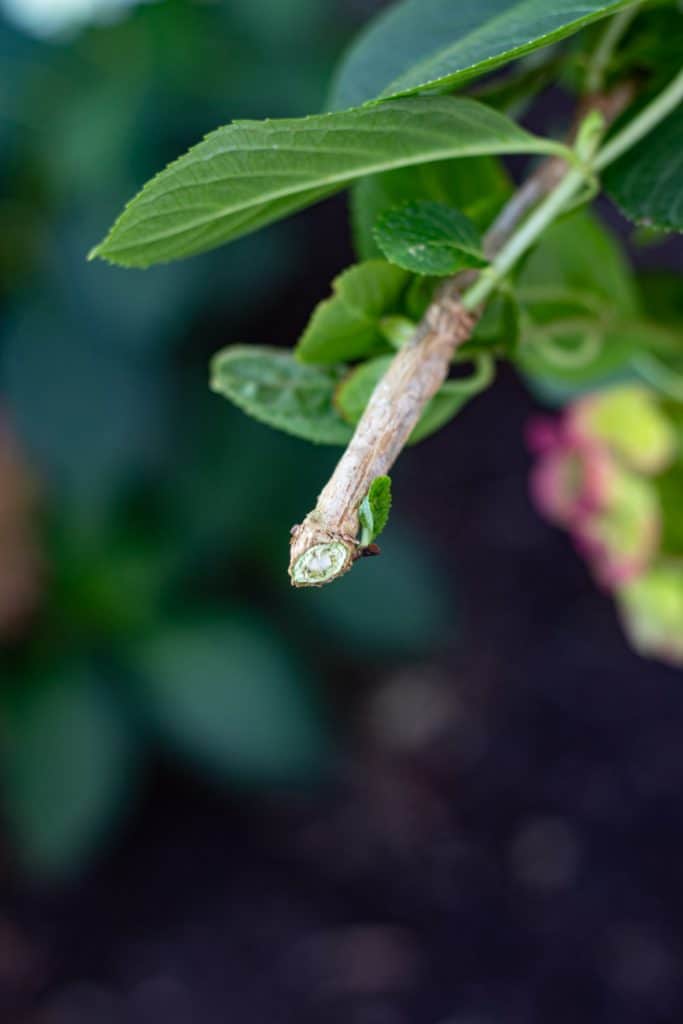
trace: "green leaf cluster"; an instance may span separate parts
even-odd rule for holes
[[[642,76],[645,90],[635,109],[647,104],[651,90],[676,72],[670,41],[659,41],[660,27],[682,17],[671,9],[644,10],[645,42],[638,43],[639,7],[630,20],[630,0],[484,0],[472,5],[448,0],[402,0],[372,22],[343,60],[337,75],[329,113],[294,119],[234,122],[215,131],[147,184],[125,210],[94,254],[124,266],[146,266],[203,252],[244,235],[350,187],[353,242],[360,262],[334,278],[331,295],[317,306],[293,353],[273,347],[229,346],[212,363],[212,388],[259,421],[298,437],[323,444],[346,444],[395,350],[406,344],[432,298],[440,277],[487,268],[483,236],[509,197],[513,185],[499,158],[511,154],[576,156],[558,143],[532,135],[503,112],[527,104],[549,81],[549,68],[571,89],[581,93],[589,79],[611,84],[619,72]],[[555,401],[624,377],[642,377],[670,395],[681,394],[680,323],[662,323],[637,290],[635,279],[612,235],[585,209],[573,212],[557,207],[554,222],[523,261],[496,278],[496,288],[458,359],[474,364],[470,377],[449,379],[428,405],[410,440],[414,444],[445,424],[493,379],[494,358],[507,357],[520,369],[536,392]],[[679,106],[639,143],[606,168],[606,191],[633,222],[659,231],[683,229],[683,113]],[[447,94],[499,66],[522,58],[509,77],[478,85],[479,99]],[[597,179],[588,175],[586,191],[573,205],[586,203]],[[555,45],[590,26],[572,46]],[[613,128],[618,133],[633,115],[629,111]],[[594,156],[578,148],[581,160]]]

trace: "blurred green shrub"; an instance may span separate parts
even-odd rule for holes
[[[12,459],[0,460],[0,568],[11,553],[31,585],[21,617],[16,589],[7,608],[0,599],[0,799],[10,841],[23,866],[38,875],[61,876],[84,867],[134,805],[152,753],[163,751],[215,782],[239,785],[311,784],[323,778],[333,762],[335,739],[321,690],[341,671],[357,673],[371,643],[379,657],[427,654],[454,626],[448,590],[420,546],[400,543],[406,556],[381,563],[352,602],[346,590],[320,603],[285,601],[280,571],[282,538],[306,501],[312,498],[336,457],[251,423],[207,392],[206,355],[217,344],[205,332],[235,337],[241,324],[258,312],[262,291],[281,296],[302,253],[301,232],[288,224],[245,241],[217,261],[198,260],[138,276],[83,261],[83,253],[126,195],[198,135],[229,117],[298,114],[321,106],[333,57],[346,40],[342,6],[305,0],[250,0],[214,5],[168,0],[133,9],[124,19],[65,39],[33,40],[0,19],[0,57],[13,85],[0,101],[0,171],[4,233],[0,248],[0,409]],[[38,477],[42,499],[16,500],[31,477]],[[256,274],[263,287],[257,295],[246,285]]]

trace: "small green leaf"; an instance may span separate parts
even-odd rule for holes
[[[475,3],[450,0],[404,0],[379,15],[349,51],[339,69],[332,95],[331,106],[340,109],[375,99],[403,96],[422,90],[448,90],[523,55],[573,34],[586,25],[625,6],[630,0],[480,0]]]
[[[489,386],[493,378],[492,360],[487,356],[481,355],[475,359],[475,372],[471,377],[446,381],[427,405],[409,440],[408,444],[416,444],[438,430],[453,418],[471,398]],[[392,357],[379,357],[363,364],[351,372],[337,390],[335,397],[335,403],[341,414],[350,424],[355,425],[362,415],[369,399],[380,378],[387,370]]]
[[[397,168],[456,157],[511,153],[563,153],[565,147],[532,135],[501,114],[473,100],[450,97],[415,97],[393,103],[298,119],[236,122],[218,129],[149,182],[127,206],[104,241],[90,254],[123,266],[143,267],[203,252],[254,231],[345,188],[359,178]]]
[[[387,259],[406,270],[418,274],[432,276],[447,276],[466,268],[479,268],[487,264],[482,248],[482,239],[475,225],[461,212],[443,204],[427,200],[415,200],[393,208],[380,216],[375,227],[375,240]]]
[[[368,546],[381,534],[387,524],[392,502],[390,477],[385,475],[375,478],[368,493],[359,508],[359,521],[362,528],[361,545]]]
[[[267,623],[235,616],[218,621],[176,623],[149,637],[136,656],[137,693],[148,718],[163,741],[192,760],[197,767],[222,780],[237,781],[248,784],[267,784],[314,780],[324,767],[329,751],[326,732],[305,667],[294,658],[287,644],[280,642]]]
[[[302,363],[334,364],[342,362],[353,361],[386,351],[387,343],[380,321],[384,317],[399,310],[402,296],[409,281],[408,273],[383,260],[371,260],[353,266],[345,271],[333,281],[333,296],[318,305],[296,347],[296,356]]]
[[[605,189],[626,216],[636,223],[668,231],[683,232],[683,105],[678,108],[656,128],[605,172]]]
[[[371,259],[382,255],[374,237],[373,230],[379,217],[393,207],[412,200],[430,200],[446,204],[462,211],[482,230],[488,226],[512,192],[512,184],[501,162],[496,157],[483,156],[426,163],[365,177],[353,187],[351,195],[351,216],[355,248],[360,258]]]
[[[343,369],[301,365],[290,352],[273,348],[252,346],[231,346],[218,353],[211,362],[211,389],[227,398],[253,418],[292,435],[320,444],[345,445],[351,439],[352,431],[339,415],[333,405],[335,390],[343,378]]]

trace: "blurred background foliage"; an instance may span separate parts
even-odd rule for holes
[[[3,726],[1,787],[4,813],[15,853],[34,873],[60,874],[81,868],[114,824],[135,805],[149,752],[165,748],[203,774],[236,785],[313,784],[329,771],[335,744],[325,683],[366,659],[424,654],[451,619],[448,589],[410,536],[391,540],[408,554],[362,572],[329,593],[290,601],[284,568],[289,527],[309,504],[335,457],[252,424],[207,391],[207,358],[222,342],[242,337],[290,344],[297,330],[298,304],[282,327],[282,314],[310,245],[322,243],[302,217],[248,239],[217,255],[137,275],[85,262],[84,255],[127,198],[152,174],[216,124],[238,117],[297,115],[321,108],[332,63],[363,11],[312,0],[247,0],[222,4],[170,0],[133,6],[117,18],[112,5],[71,5],[75,14],[109,12],[109,18],[58,28],[55,5],[9,5],[0,26],[4,86],[0,119],[3,241],[0,250],[0,453],[0,710]],[[9,19],[11,12],[52,35],[39,37]]]
[[[419,1024],[671,1024],[681,1019],[681,826],[683,695],[678,672],[629,651],[611,598],[599,592],[565,536],[539,519],[528,497],[523,428],[537,404],[510,368],[446,430],[402,457],[383,553],[328,590],[291,594],[285,571],[289,528],[313,502],[338,453],[297,441],[250,421],[208,390],[208,360],[231,341],[292,346],[331,280],[353,257],[346,201],[340,198],[202,258],[139,273],[85,262],[85,255],[140,184],[208,131],[231,118],[305,114],[323,108],[335,57],[381,0],[0,0],[0,1019],[8,1024],[273,1023]],[[585,252],[600,251],[600,308],[657,312],[658,323],[681,330],[680,245],[631,228],[606,204],[565,221],[524,266],[527,286],[544,285],[551,264],[570,292],[586,288]],[[548,53],[549,63],[525,62],[474,89],[540,130],[562,130],[571,102],[558,87],[529,107],[537,84],[578,73],[593,30]],[[662,9],[653,11],[628,60],[672,68],[681,56]],[[536,396],[555,406],[586,390],[587,380],[546,363],[523,367]],[[667,508],[681,507],[681,471],[657,479]],[[548,310],[526,295],[527,326],[543,334]],[[666,517],[666,546],[681,551],[681,518]],[[589,371],[622,381],[636,370],[600,364]],[[600,220],[624,243],[620,254]]]

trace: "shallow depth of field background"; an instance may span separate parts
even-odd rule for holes
[[[285,575],[289,527],[310,508],[337,456],[255,425],[207,390],[207,361],[230,341],[291,345],[334,274],[352,261],[343,196],[206,257],[141,273],[85,263],[85,255],[140,184],[212,128],[234,117],[298,115],[321,109],[333,62],[353,32],[381,4],[366,0],[171,0],[148,4],[82,0],[4,0],[0,5],[0,590],[0,1021],[8,1024],[634,1024],[683,1019],[683,682],[677,673],[629,652],[610,600],[597,592],[566,538],[541,522],[528,500],[523,428],[535,404],[511,371],[439,435],[404,456],[395,475],[395,513],[382,543],[383,554],[324,592],[292,592]],[[682,248],[671,244],[632,251],[640,266],[675,269]],[[544,123],[566,108],[555,94],[535,116]],[[603,210],[626,240],[629,229]]]

